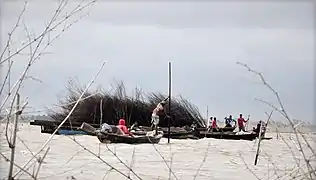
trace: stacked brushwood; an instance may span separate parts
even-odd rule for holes
[[[129,126],[130,125],[136,122],[141,126],[151,126],[151,117],[152,111],[156,106],[160,102],[167,97],[161,93],[144,93],[136,87],[133,96],[128,96],[123,82],[118,82],[113,88],[114,91],[110,92],[105,92],[99,89],[94,91],[86,92],[83,97],[84,100],[81,101],[75,109],[69,119],[72,122],[84,122],[94,124],[99,124],[101,117],[100,104],[102,98],[102,123],[117,124],[120,118],[124,118]],[[171,126],[180,127],[189,126],[194,122],[200,127],[205,127],[205,123],[197,108],[187,100],[181,97],[172,97],[171,106]],[[57,121],[61,121],[66,117],[81,94],[84,90],[84,87],[81,87],[71,79],[66,87],[68,91],[67,96],[59,100],[59,106],[62,108],[56,112],[51,112],[50,116]],[[168,122],[163,114],[160,118],[159,127],[168,127]],[[167,104],[167,111],[169,105]]]

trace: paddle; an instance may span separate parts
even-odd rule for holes
[[[246,126],[245,131],[246,129],[246,133],[248,130],[248,126],[250,115],[251,114],[248,114]]]

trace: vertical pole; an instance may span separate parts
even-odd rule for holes
[[[100,106],[100,117],[99,124],[100,122],[100,127],[101,129],[103,118],[103,100],[101,97]]]
[[[10,144],[9,145],[11,149],[11,157],[9,170],[9,174],[8,179],[11,180],[12,178],[13,169],[14,161],[15,151],[16,137],[18,124],[18,120],[21,112],[20,111],[20,96],[17,92],[17,99],[16,108],[16,112],[15,117],[14,124],[13,139],[10,140]]]
[[[257,163],[260,147],[261,138],[262,124],[262,120],[260,124],[259,136],[257,148],[255,159],[254,165],[257,165]]]
[[[170,126],[171,122],[170,124],[171,118],[171,63],[170,61],[168,65],[169,73],[169,83],[168,87],[169,85],[169,91],[168,89],[169,95],[168,94],[169,98],[169,102],[168,100],[169,104],[169,114],[170,118],[168,118],[168,143],[170,143]]]
[[[208,125],[209,120],[207,119],[209,118],[208,115],[208,106],[207,104],[206,111],[206,124]],[[208,127],[207,126],[207,128],[208,128]]]
[[[262,129],[263,123],[262,120],[260,124],[259,137],[258,144],[256,153],[254,165],[257,165],[257,162],[259,153],[260,145],[262,137],[261,135],[262,133]],[[272,115],[273,111],[272,110],[268,117],[267,123],[268,123]]]

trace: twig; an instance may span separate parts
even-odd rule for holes
[[[21,95],[17,94],[17,103],[16,107],[19,112],[17,114],[16,112],[16,117],[14,122],[13,139],[12,138],[9,144],[10,149],[11,147],[11,157],[9,169],[9,173],[8,177],[10,180],[12,179],[13,167],[14,162],[15,152],[16,141],[17,131],[19,116],[20,116],[22,111],[20,111],[20,96]]]
[[[42,164],[43,163],[45,158],[47,154],[50,149],[50,147],[48,147],[44,154],[42,158],[38,158],[41,159],[37,162],[39,163],[38,166],[37,170],[34,176],[34,179],[37,179],[38,174]]]
[[[112,166],[105,174],[103,177],[103,180],[105,180],[107,176],[110,172],[112,170],[113,170]]]
[[[103,62],[100,67],[99,69],[88,85],[83,92],[76,103],[71,110],[67,116],[59,125],[46,141],[36,154],[34,155],[38,155],[42,150],[43,149],[45,148],[52,139],[53,137],[59,129],[68,119],[80,101],[82,97],[85,93],[90,87],[94,82],[97,77],[103,68],[106,62]],[[25,168],[33,159],[33,156],[23,167]],[[17,175],[20,171],[16,174]]]
[[[249,167],[240,153],[239,152],[239,156],[242,160],[247,169],[255,176],[257,180],[263,180],[257,176]]]
[[[158,154],[163,160],[168,169],[176,179],[177,180],[179,180],[175,174],[172,170],[171,168],[164,157],[155,146],[153,143],[153,146],[155,150]]]
[[[133,148],[133,151],[131,161],[129,168],[132,169],[134,163],[135,153],[135,148]],[[128,174],[129,178],[130,177],[131,169]]]
[[[67,164],[76,156],[83,151],[84,151],[84,149],[80,149],[82,150],[77,151],[74,155],[69,158],[66,163]]]
[[[167,179],[171,180],[171,172],[173,161],[173,156],[172,151],[171,144],[169,144],[169,149],[171,158],[170,156],[170,163],[169,174],[169,178]]]
[[[39,160],[34,154],[31,150],[26,144],[24,141],[25,140],[22,140],[18,135],[17,137],[18,139],[25,147],[30,153],[30,154],[35,157],[33,158],[36,158],[38,162]]]
[[[17,28],[19,25],[20,21],[22,17],[25,12],[27,4],[27,0],[26,2],[25,0],[23,8],[20,14],[19,15],[15,25],[9,34],[9,37],[7,41],[6,46],[5,46],[3,51],[0,56],[0,60],[2,59],[6,51],[6,49],[8,49],[9,48],[11,39],[14,32]]]
[[[129,179],[131,179],[130,177],[114,167],[103,159],[96,154],[90,150],[88,149],[77,141],[76,140],[69,137],[71,140],[72,140],[81,147],[88,152],[100,160],[108,166],[113,170],[114,170],[125,177]]]
[[[3,83],[0,90],[0,95],[1,95],[4,89],[6,82],[9,78],[11,67],[12,69],[13,62],[12,60],[9,64],[9,67],[7,68],[9,68],[7,72]],[[10,94],[10,89],[9,92]]]
[[[29,175],[29,176],[33,178],[33,177],[34,176],[27,171],[23,169],[25,168],[20,167],[20,166],[13,162],[13,165],[18,168],[22,171]],[[9,158],[8,158],[3,154],[0,152],[0,155],[6,160],[4,161],[11,162]]]
[[[194,180],[198,177],[200,170],[206,161],[208,154],[209,149],[211,144],[211,141],[209,140],[207,148],[203,159],[197,171],[196,170],[196,174],[194,176]]]
[[[265,101],[261,101],[263,102],[271,107],[277,111],[283,116],[287,119],[291,126],[294,131],[295,136],[300,149],[300,152],[304,159],[306,164],[309,171],[313,173],[309,174],[310,177],[308,178],[312,179],[312,175],[314,175],[316,178],[316,173],[311,165],[307,159],[305,152],[302,147],[302,145],[299,138],[298,133],[295,127],[291,117],[290,117],[285,109],[278,92],[273,88],[269,85],[262,74],[252,69],[246,64],[239,62],[236,63],[246,68],[248,71],[253,73],[260,77],[260,78],[263,83],[269,90],[273,92],[277,100],[280,107],[280,109],[275,107],[275,106],[270,103],[269,103]]]
[[[118,158],[118,161],[126,167],[129,171],[130,172],[132,172],[137,178],[141,180],[142,178],[134,172],[132,168],[125,163],[118,157],[116,153],[115,153],[109,148],[107,144],[105,144],[108,151],[112,153],[116,158],[117,160]],[[129,180],[130,178],[130,176],[128,175]]]

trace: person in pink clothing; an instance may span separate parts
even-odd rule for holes
[[[126,128],[126,123],[124,119],[120,119],[119,121],[119,125],[117,127],[122,130],[122,131],[125,135],[129,135],[133,137],[135,136],[130,132],[129,131],[127,127]]]
[[[242,129],[242,131],[246,132],[245,128],[244,123],[248,122],[249,118],[246,120],[242,117],[242,114],[240,114],[240,116],[237,121],[239,129],[239,133]]]
[[[212,122],[211,127],[212,129],[216,129],[217,127],[217,122],[216,117],[214,117]]]

